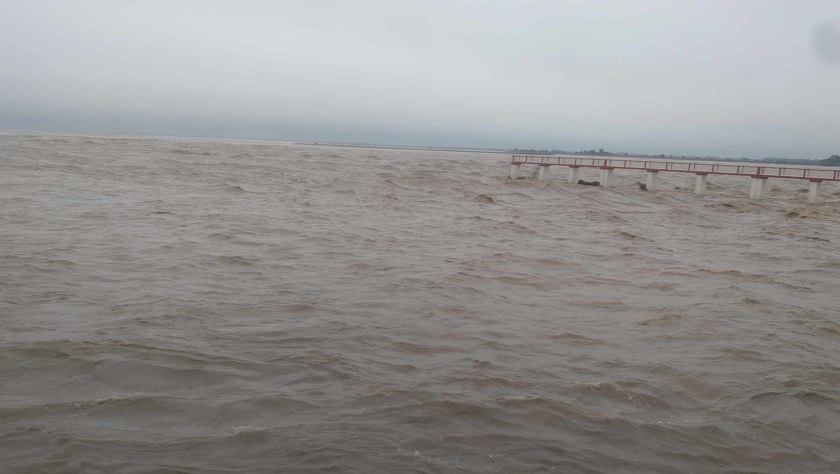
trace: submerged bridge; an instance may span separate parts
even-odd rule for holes
[[[646,171],[646,187],[648,191],[655,191],[657,187],[657,180],[659,172],[673,172],[690,173],[696,175],[695,194],[705,194],[708,175],[745,176],[751,178],[750,199],[761,199],[765,195],[767,180],[771,178],[779,178],[805,180],[809,182],[809,202],[814,203],[818,202],[822,183],[826,181],[840,181],[840,169],[776,166],[767,166],[751,164],[704,162],[633,159],[535,155],[512,155],[510,177],[515,180],[519,177],[522,165],[537,165],[539,180],[548,180],[551,175],[551,165],[569,168],[568,183],[573,184],[579,181],[581,168],[595,168],[601,170],[600,187],[609,187],[614,170],[619,169]]]

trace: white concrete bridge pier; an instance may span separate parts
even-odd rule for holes
[[[611,183],[610,183],[613,173],[614,167],[602,167],[601,172],[600,187],[609,188]]]
[[[514,180],[518,179],[520,172],[521,168],[521,164],[516,163],[518,164],[511,164],[510,173],[510,178]]]
[[[539,173],[538,178],[541,181],[549,180],[551,176],[551,172],[550,167],[549,165],[541,165],[539,169]]]
[[[822,180],[811,180],[809,183],[809,192],[808,203],[819,203],[819,197],[822,184]]]
[[[706,173],[696,173],[696,177],[695,194],[702,195],[706,193],[707,184],[707,180],[708,174]]]
[[[572,165],[573,166],[569,166],[568,183],[571,184],[577,184],[580,179],[580,167]]]
[[[646,190],[652,192],[657,190],[658,176],[659,172],[657,171],[648,170],[646,173],[646,179],[645,186]]]
[[[753,176],[751,179],[751,185],[749,198],[754,200],[758,200],[763,199],[766,193],[767,177]]]

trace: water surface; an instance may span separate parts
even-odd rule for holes
[[[748,179],[711,176],[708,196],[694,196],[692,175],[661,173],[659,193],[640,191],[641,173],[616,172],[614,189],[566,185],[562,175],[548,182],[506,179],[510,155],[156,139],[77,137],[6,133],[0,138],[0,464],[10,472],[261,472],[265,471],[418,472],[837,472],[840,468],[840,185],[826,184],[821,205],[807,205],[807,182],[771,180],[767,200],[748,201]],[[594,171],[583,171],[583,179],[598,179]]]

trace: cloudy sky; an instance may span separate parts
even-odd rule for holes
[[[98,133],[141,134],[421,145],[581,149],[726,156],[823,158],[840,153],[840,0],[533,1],[199,0],[133,1],[105,0],[0,0],[0,128]]]

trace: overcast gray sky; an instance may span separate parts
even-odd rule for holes
[[[427,1],[107,0],[0,0],[0,128],[132,134],[151,134],[395,144],[582,149],[727,156],[824,158],[840,152],[840,0],[558,1]]]

